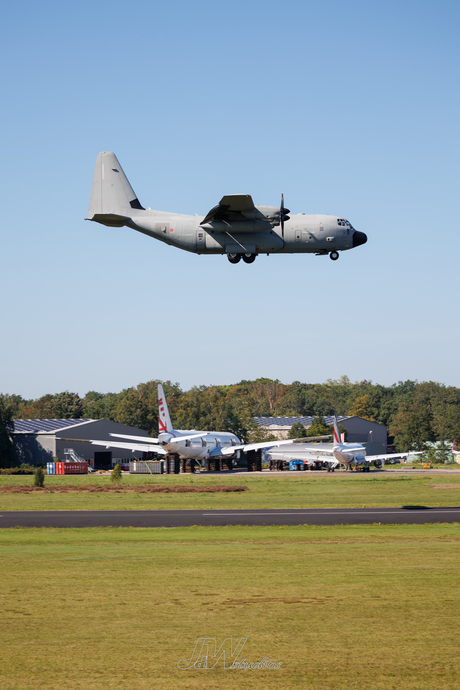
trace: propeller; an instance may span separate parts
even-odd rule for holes
[[[280,214],[280,218],[282,237],[284,240],[284,222],[290,219],[289,215],[290,211],[290,210],[284,207],[284,193],[282,193],[281,197]]]

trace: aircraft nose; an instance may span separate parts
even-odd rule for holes
[[[364,233],[359,231],[355,231],[353,235],[352,246],[354,248],[361,245],[366,243],[367,241],[367,235]]]

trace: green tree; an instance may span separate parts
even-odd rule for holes
[[[151,381],[147,383],[140,384],[135,388],[125,389],[119,394],[114,411],[114,419],[116,422],[136,427],[145,430],[151,435],[157,435],[158,431],[158,404],[157,381]]]
[[[300,422],[295,422],[291,427],[288,436],[289,439],[292,439],[303,438],[307,436],[307,431],[304,425]]]
[[[21,418],[21,414],[22,410],[25,406],[31,402],[24,399],[20,395],[16,395],[4,395],[4,401],[6,405],[10,408],[12,417],[13,419],[17,419]]]
[[[117,463],[111,473],[111,481],[117,486],[119,486],[121,482],[122,476],[121,468],[119,464]]]
[[[369,393],[365,393],[367,394],[357,396],[348,411],[348,416],[356,416],[371,421],[375,421],[374,417],[372,416],[373,410],[371,406],[371,399]]]
[[[22,407],[20,414],[20,419],[49,419],[54,418],[53,395],[51,394],[47,394],[35,400],[32,400]]]
[[[424,450],[426,441],[435,441],[436,437],[433,427],[433,401],[436,391],[436,385],[431,382],[426,382],[417,385],[411,395],[399,403],[396,414],[391,422],[389,431],[394,438],[396,449],[403,452],[413,449],[418,450]]]
[[[327,435],[331,433],[330,427],[325,422],[323,416],[319,416],[314,418],[312,424],[307,431],[306,435],[307,437],[320,436]]]
[[[58,419],[79,419],[83,418],[85,405],[84,402],[77,393],[73,393],[68,391],[65,391],[53,396],[52,405],[52,417]]]
[[[11,435],[14,428],[14,424],[12,414],[12,409],[6,400],[7,396],[0,394],[0,467],[10,467],[14,459],[12,438]]]
[[[34,472],[34,486],[39,487],[44,487],[45,476],[43,468],[41,466],[37,466]]]
[[[284,387],[283,395],[278,399],[275,405],[274,416],[304,416],[303,410],[304,406],[303,390],[305,385],[298,381],[296,381],[291,384]]]
[[[104,394],[94,391],[90,391],[85,395],[84,402],[84,417],[92,419],[106,419],[114,421],[115,413],[115,409],[117,404],[118,398],[117,394],[111,393]]]

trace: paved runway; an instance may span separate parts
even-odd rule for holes
[[[113,526],[134,527],[177,527],[197,525],[210,526],[241,525],[315,525],[319,526],[349,524],[418,524],[442,522],[460,522],[460,507],[439,507],[408,506],[400,508],[354,508],[292,509],[184,510],[90,511],[3,511],[0,515],[0,528],[16,527],[31,527],[76,528]]]

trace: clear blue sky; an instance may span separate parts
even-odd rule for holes
[[[459,55],[460,5],[454,1],[395,0],[209,1],[86,1],[71,3],[26,1],[3,8],[1,33],[2,107],[1,187],[3,194],[1,273],[2,296],[0,392],[35,397],[64,390],[114,392],[154,378],[177,380],[185,390],[196,384],[224,384],[263,376],[316,383],[346,375],[388,385],[405,379],[432,380],[460,387],[459,270]],[[253,265],[230,265],[225,257],[195,256],[125,228],[118,229],[85,222],[95,159],[101,150],[114,150],[142,204],[159,210],[205,214],[225,193],[251,193],[256,204],[278,205],[282,190],[291,212],[338,214],[369,236],[367,245],[342,254],[337,263],[318,256],[260,256]]]

